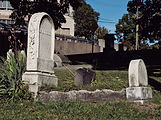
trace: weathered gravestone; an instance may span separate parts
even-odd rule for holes
[[[7,52],[7,60],[10,60],[10,57],[15,55],[14,54],[12,51],[12,49],[8,49],[10,50]]]
[[[142,59],[138,59],[136,60],[132,60],[130,63],[128,72],[129,78],[129,88],[126,88],[126,96],[129,101],[139,102],[143,104],[144,102],[152,99],[152,90],[149,86],[148,88],[148,80],[147,71],[144,63]]]
[[[8,49],[10,50],[7,52],[7,60],[10,60],[11,56],[14,56],[14,51],[13,53],[12,49]],[[26,55],[24,50],[21,50],[20,52],[24,60],[25,59],[26,61]]]
[[[54,61],[55,65],[53,66],[58,67],[62,67],[62,61],[60,57],[56,54],[54,54]]]
[[[87,68],[78,68],[80,69],[76,70],[76,72],[74,80],[74,84],[77,86],[83,85],[87,85],[90,86],[93,79],[94,81],[96,77],[96,73],[93,71]]]
[[[35,93],[35,97],[37,95],[38,89],[41,87],[39,86],[48,85],[53,86],[53,85],[57,86],[58,82],[58,80],[56,76],[54,74],[54,69],[53,71],[54,65],[54,52],[55,34],[54,25],[52,19],[47,13],[42,12],[40,13],[33,14],[29,22],[28,31],[28,37],[27,56],[27,71],[24,73],[23,78],[22,77],[24,83],[29,84],[29,89],[30,91]]]

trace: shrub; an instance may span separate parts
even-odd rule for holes
[[[8,98],[13,101],[17,100],[21,100],[25,98],[25,99],[30,97],[27,90],[28,90],[26,86],[25,87],[22,81],[22,75],[24,72],[26,68],[26,60],[20,52],[18,52],[17,57],[12,53],[9,54],[7,60],[1,57],[0,66],[1,66],[0,71],[0,98]]]

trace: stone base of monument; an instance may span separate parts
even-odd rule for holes
[[[37,95],[37,91],[38,92],[40,87],[43,86],[47,85],[48,86],[57,86],[58,84],[58,78],[53,74],[38,72],[25,72],[22,77],[22,80],[24,83],[29,85],[29,91],[33,93],[34,93],[34,97],[38,96]]]
[[[152,89],[149,87],[128,87],[130,88],[126,88],[126,97],[128,101],[137,102],[142,103],[140,104],[144,104],[144,103],[152,100]]]

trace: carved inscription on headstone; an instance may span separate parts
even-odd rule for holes
[[[51,33],[52,35],[53,30],[52,32],[52,26],[49,20],[47,19],[49,18],[44,18],[41,23],[40,30],[40,48],[39,57],[45,59],[43,58],[47,59],[51,59],[52,55],[51,57],[52,52],[51,54],[52,46],[51,46],[52,44],[52,38],[53,40]]]

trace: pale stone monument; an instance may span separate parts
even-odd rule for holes
[[[9,49],[8,53],[7,51],[7,61],[9,61],[12,54],[14,57],[14,52],[13,54],[12,49]]]
[[[103,52],[103,50],[105,47],[105,40],[103,39],[98,39],[98,43],[100,47],[100,52]]]
[[[35,97],[40,87],[41,86],[45,85],[54,86],[52,85],[57,86],[58,82],[58,80],[56,76],[54,74],[54,69],[53,71],[54,65],[54,49],[55,37],[55,33],[53,21],[52,18],[46,13],[43,12],[39,13],[33,14],[29,22],[28,31],[28,37],[27,56],[27,70],[22,77],[23,82],[27,84],[29,84],[29,89],[30,91],[35,93]]]
[[[13,53],[12,49],[9,49],[8,53],[7,51],[7,60],[10,60],[10,57],[13,56],[14,56],[14,51]],[[22,50],[20,51],[23,58],[26,59],[26,55],[24,50]]]
[[[62,67],[62,61],[60,57],[56,54],[54,54],[54,61],[55,65],[53,66],[58,67]]]
[[[130,63],[128,72],[129,78],[129,88],[126,88],[126,94],[127,100],[137,102],[139,102],[143,104],[146,101],[148,101],[152,99],[152,90],[149,86],[148,88],[148,79],[146,67],[143,60],[142,59],[138,59],[136,60],[132,60]]]

